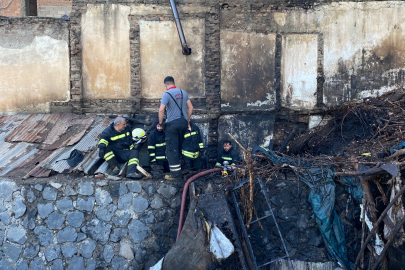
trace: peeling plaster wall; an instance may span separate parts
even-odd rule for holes
[[[218,151],[222,151],[223,147],[223,140],[232,140],[228,134],[228,133],[232,134],[235,138],[240,143],[245,147],[252,147],[260,145],[267,147],[273,138],[273,134],[275,118],[275,114],[257,114],[253,115],[239,114],[229,114],[220,116],[218,120],[218,126],[220,127],[218,130]],[[242,156],[242,151],[236,143],[231,144],[237,149],[238,153]]]
[[[183,55],[175,23],[171,21],[140,21],[141,72],[142,96],[146,98],[160,98],[166,90],[163,84],[163,79],[169,75],[174,77],[177,87],[186,90],[190,97],[203,97],[205,93],[203,75],[205,43],[205,19],[187,19],[182,21],[182,25],[187,44],[192,50],[192,54],[188,56]]]
[[[88,99],[98,99],[102,98],[109,99],[124,99],[130,97],[130,54],[129,31],[129,19],[128,21],[129,7],[113,4],[111,5],[89,5],[87,12],[83,14],[81,23],[82,29],[83,65],[83,71],[84,97]]]
[[[404,75],[405,63],[405,6],[403,2],[371,2],[367,3],[342,3],[331,5],[325,14],[323,23],[325,44],[324,51],[325,56],[324,65],[325,78],[324,93],[324,102],[328,105],[334,105],[343,101],[379,95],[399,87],[405,87]]]
[[[248,109],[250,110],[275,108],[275,94],[274,87],[276,36],[275,34],[264,34],[237,32],[222,30],[221,36],[221,110],[225,111],[239,109]]]
[[[297,109],[307,108],[312,109],[316,104],[317,99],[316,95],[317,85],[317,35],[308,35],[295,34],[291,35],[284,35],[282,41],[282,61],[281,65],[282,97],[282,105]]]
[[[69,60],[68,33],[67,22],[50,19],[38,25],[38,19],[34,18],[30,18],[25,21],[16,23],[19,19],[9,20],[6,25],[0,28],[0,110],[1,114],[35,112],[44,113],[49,112],[49,106],[51,101],[68,101],[70,85],[69,80]],[[0,24],[5,23],[1,19]]]
[[[306,9],[296,8],[289,9],[283,8],[276,10],[269,4],[261,3],[252,4],[248,10],[246,6],[231,3],[221,10],[221,34],[226,30],[232,31],[264,33],[268,34],[276,33],[281,36],[282,43],[279,58],[276,44],[275,86],[276,100],[283,106],[297,110],[310,110],[322,105],[333,106],[350,100],[379,95],[396,88],[405,87],[405,43],[404,34],[405,24],[405,3],[400,1],[392,1],[372,2],[337,2],[310,7]],[[229,62],[228,58],[240,59],[241,62],[247,62],[235,51],[230,55],[225,53],[221,55],[222,62]],[[279,75],[277,69],[279,60],[283,63]],[[277,85],[278,75],[283,76],[279,88]],[[226,76],[221,83],[221,91],[223,91]],[[221,35],[221,46],[227,40]],[[253,76],[246,71],[246,76],[252,80]],[[223,69],[227,66],[222,65],[222,74],[226,74]],[[222,102],[222,107],[227,106],[226,102]],[[221,93],[223,100],[225,93]],[[225,49],[221,47],[222,53]]]

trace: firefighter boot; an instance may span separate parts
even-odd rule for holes
[[[139,180],[143,178],[143,175],[139,173],[135,172],[131,172],[133,173],[127,173],[126,177],[129,178],[137,180]]]
[[[177,172],[173,172],[169,175],[165,175],[165,179],[168,180],[173,180],[171,181],[180,180],[182,179],[182,175],[181,171]]]
[[[120,170],[118,166],[115,166],[112,172],[112,176],[113,175],[115,176],[119,174]]]

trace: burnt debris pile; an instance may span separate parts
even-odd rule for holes
[[[379,269],[402,269],[405,258],[405,209],[403,204],[405,164],[405,91],[401,90],[360,102],[351,102],[327,112],[328,123],[295,138],[286,149],[287,153],[275,152],[264,147],[246,148],[229,134],[243,152],[243,164],[220,169],[211,169],[211,173],[200,178],[192,188],[198,195],[191,198],[189,210],[184,226],[173,250],[183,250],[190,241],[199,247],[204,246],[197,269],[303,269]],[[220,259],[206,252],[213,236],[205,228],[213,230],[219,229],[234,247],[233,255]],[[174,263],[177,253],[168,253],[167,263]],[[190,262],[183,259],[182,264]]]
[[[318,127],[297,138],[291,143],[290,148],[292,154],[301,154],[306,153],[312,155],[327,155],[344,157],[350,157],[350,155],[360,155],[364,153],[369,153],[374,160],[390,155],[390,148],[396,144],[405,140],[403,133],[405,129],[405,90],[396,90],[378,98],[370,98],[361,102],[357,101],[353,101],[325,112],[324,119],[330,119],[326,125]]]

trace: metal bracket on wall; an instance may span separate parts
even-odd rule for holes
[[[282,259],[287,259],[289,264],[290,269],[293,270],[293,266],[282,235],[275,217],[266,191],[260,177],[257,177],[257,181],[260,186],[260,191],[264,196],[268,206],[270,214],[259,218],[247,224],[244,223],[242,215],[239,206],[238,202],[235,195],[235,191],[241,188],[245,184],[250,181],[244,181],[232,189],[232,195],[234,206],[235,207],[239,222],[240,222],[246,244],[248,248],[251,259],[255,270],[258,270],[263,267],[270,264]],[[282,246],[286,255],[267,262],[261,263],[263,264],[258,265],[254,253],[251,242],[250,242],[248,233],[246,227],[259,221],[268,217],[272,217],[274,221],[276,227],[282,244]]]

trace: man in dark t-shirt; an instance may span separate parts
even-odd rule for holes
[[[182,175],[180,162],[181,156],[181,149],[183,142],[185,133],[190,124],[190,120],[193,110],[193,106],[186,91],[180,89],[175,86],[174,77],[168,76],[164,79],[164,83],[167,90],[163,95],[162,98],[158,116],[159,117],[159,121],[158,125],[163,126],[166,136],[165,135],[166,145],[166,154],[170,169],[170,176],[166,175],[164,179],[171,180],[180,180]],[[166,122],[163,124],[164,113],[165,109],[167,115]]]

